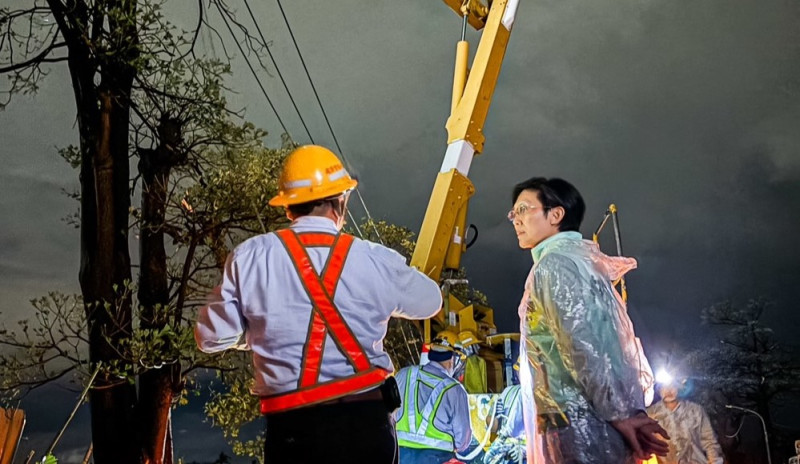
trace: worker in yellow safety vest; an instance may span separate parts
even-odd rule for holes
[[[266,417],[265,462],[270,463],[352,462],[397,463],[398,453],[394,423],[390,414],[400,405],[399,391],[392,375],[394,368],[382,345],[390,316],[421,320],[435,315],[442,305],[441,293],[436,283],[408,265],[403,257],[391,249],[342,233],[349,194],[357,185],[335,154],[323,147],[310,145],[297,148],[285,159],[278,192],[269,205],[285,208],[292,225],[286,229],[250,238],[236,247],[226,261],[221,284],[215,289],[208,304],[199,311],[194,337],[203,352],[215,352],[233,348],[252,350],[255,380],[252,392],[261,397],[261,411]]]
[[[401,369],[396,375],[403,406],[395,412],[398,440],[400,447],[400,461],[404,464],[440,464],[454,457],[454,452],[467,449],[471,439],[470,417],[466,389],[452,377],[457,360],[457,337],[453,334],[439,334],[432,344],[428,353],[429,362],[424,366],[412,366]]]

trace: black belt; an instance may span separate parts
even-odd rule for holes
[[[383,401],[383,396],[380,388],[375,388],[370,390],[358,393],[348,395],[338,398],[320,403],[320,405],[324,405],[346,403],[352,402],[373,401]]]
[[[389,376],[379,387],[366,391],[345,396],[320,403],[320,405],[330,405],[356,402],[375,401],[379,401],[383,402],[389,412],[395,411],[401,404],[401,399],[396,381],[394,376]]]

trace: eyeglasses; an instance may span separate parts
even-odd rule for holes
[[[518,216],[522,216],[528,212],[533,210],[537,208],[536,206],[531,206],[524,203],[521,203],[513,209],[508,212],[507,217],[509,221],[513,223]]]

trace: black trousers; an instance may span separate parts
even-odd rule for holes
[[[398,451],[394,421],[383,401],[373,400],[331,404],[307,407],[280,413],[266,415],[265,464],[367,463],[372,464],[398,464]]]

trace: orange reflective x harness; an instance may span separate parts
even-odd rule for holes
[[[324,402],[352,394],[381,384],[391,374],[385,370],[374,367],[332,300],[348,253],[354,239],[348,234],[305,233],[297,234],[289,228],[275,232],[288,252],[312,304],[311,320],[303,354],[302,365],[297,390],[261,398],[261,414],[273,413]],[[322,383],[318,381],[320,373],[325,342],[328,334],[354,369],[354,375]],[[312,264],[306,247],[331,247],[327,262],[321,274],[317,274]]]

